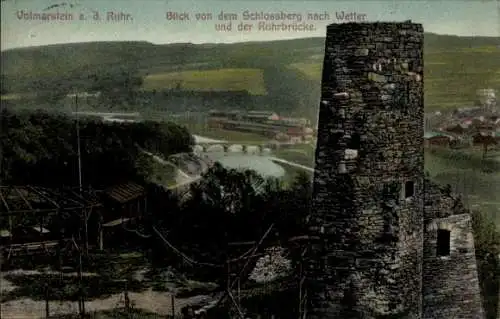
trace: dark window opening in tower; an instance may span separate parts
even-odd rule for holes
[[[413,181],[406,181],[405,186],[405,190],[404,188],[405,194],[405,198],[410,198],[414,196],[415,190],[415,186]]]
[[[358,150],[361,148],[361,138],[359,134],[355,133],[353,133],[347,144],[347,148],[349,149]]]
[[[343,133],[333,133],[328,136],[329,141],[328,139],[329,146],[337,146],[339,143],[343,135]]]
[[[450,233],[452,233],[448,230],[440,229],[438,229],[437,234],[437,251],[436,249],[437,256],[449,256],[450,254]]]
[[[410,94],[411,96],[410,87],[410,83],[408,80],[406,83],[406,90],[405,94],[406,98],[406,103],[409,104],[410,102]]]

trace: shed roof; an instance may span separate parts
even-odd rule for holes
[[[112,227],[120,225],[127,222],[128,221],[132,219],[130,218],[118,218],[120,219],[113,220],[102,225],[104,227]]]
[[[0,237],[10,237],[11,235],[10,231],[5,229],[0,229]]]
[[[437,137],[451,137],[451,136],[442,132],[437,132],[432,131],[428,132],[425,132],[424,135],[424,139],[427,139]]]
[[[33,226],[32,229],[40,233],[45,234],[49,233],[51,232],[47,229],[39,226]]]
[[[132,182],[126,182],[128,183],[121,184],[108,188],[105,192],[105,194],[114,200],[120,203],[125,203],[138,198],[146,194],[144,187],[136,183]]]
[[[43,187],[3,185],[0,188],[0,212],[13,214],[20,213],[25,213],[29,211],[56,211],[60,209],[70,210],[99,205],[95,192],[90,190],[82,190],[81,194],[69,188],[57,189],[43,188]]]

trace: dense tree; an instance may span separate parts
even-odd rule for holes
[[[3,151],[2,164],[2,177],[6,183],[17,184],[34,184],[50,186],[57,185],[76,185],[78,180],[77,143],[75,120],[61,114],[50,114],[42,111],[32,112],[12,112],[4,109],[2,116],[1,146]],[[141,155],[141,149],[162,155],[166,157],[172,154],[189,151],[193,141],[188,131],[171,123],[156,123],[152,122],[117,124],[82,118],[79,123],[83,180],[84,184],[99,187],[109,185],[124,179],[135,179],[140,178],[149,172],[147,158]]]
[[[296,180],[290,187],[286,187],[277,180],[263,178],[253,171],[246,171],[227,169],[216,163],[204,176],[200,182],[192,185],[187,198],[181,193],[176,202],[171,196],[165,197],[164,201],[170,208],[161,210],[170,212],[166,214],[158,214],[154,219],[155,225],[163,225],[167,227],[169,238],[180,246],[189,255],[196,256],[205,262],[224,263],[228,255],[233,256],[238,255],[237,249],[229,247],[227,243],[257,241],[264,234],[271,224],[274,224],[273,233],[267,238],[272,242],[304,234],[304,222],[309,206],[311,191],[311,184],[308,178],[299,174]],[[161,245],[154,245],[154,249],[163,252],[165,248]],[[183,198],[182,204],[175,208],[181,198]]]
[[[264,214],[254,214],[261,201],[259,188],[265,181],[253,171],[226,170],[220,164],[216,164],[206,174],[200,183],[191,185],[191,196],[182,206],[182,222],[185,226],[190,225],[199,238],[211,238],[217,244],[221,245],[230,241],[255,239],[255,233],[260,231],[259,225]]]
[[[191,187],[191,197],[173,214],[168,217],[172,224],[172,218],[178,220],[172,225],[170,234],[177,242],[185,245],[183,249],[203,260],[221,264],[230,253],[227,242],[242,241],[257,241],[271,223],[275,224],[276,235],[273,240],[285,239],[306,233],[305,220],[310,208],[312,191],[311,177],[306,174],[299,174],[288,189],[272,180],[261,179],[253,172],[244,172],[226,169],[216,164],[205,176],[201,183]],[[500,252],[500,234],[495,224],[484,215],[478,212],[472,212],[475,242],[481,290],[484,297],[484,306],[488,318],[497,318],[500,267],[498,260]],[[447,187],[443,187],[444,196],[452,190]],[[299,257],[294,252],[290,258],[298,258],[294,262],[298,262]],[[260,187],[254,187],[260,183]]]
[[[320,98],[320,85],[318,85],[321,79],[310,79],[298,70],[283,64],[270,63],[264,66],[263,78],[267,88],[266,102],[274,111],[287,113],[294,109],[299,114],[310,116],[313,120],[316,116],[317,110],[316,106]]]
[[[6,94],[8,93],[7,84],[7,80],[6,76],[2,74],[0,77],[0,94]]]
[[[100,97],[101,101],[112,107],[133,105],[136,103],[138,95],[138,89],[143,85],[143,78],[137,74],[136,70],[128,68],[118,70],[111,70],[98,72],[89,76],[89,91],[94,92],[99,92],[101,93]]]

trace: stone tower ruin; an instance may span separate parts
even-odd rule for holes
[[[423,27],[419,24],[405,23],[353,23],[328,25],[322,80],[322,93],[319,117],[314,184],[313,210],[310,217],[311,231],[322,243],[314,246],[313,253],[324,258],[311,265],[311,278],[315,278],[316,288],[324,292],[313,302],[312,309],[323,309],[317,318],[378,318],[382,316],[400,316],[404,318],[422,318],[423,202],[424,155],[423,144]]]
[[[409,22],[398,23],[349,23],[328,25],[322,79],[322,92],[319,113],[312,209],[309,218],[310,238],[315,238],[310,244],[307,273],[309,295],[308,318],[362,319],[401,318],[416,319],[453,318],[484,319],[481,302],[470,215],[459,199],[426,178],[424,173],[423,34],[422,25]]]

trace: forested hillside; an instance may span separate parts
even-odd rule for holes
[[[7,50],[1,53],[2,65],[2,93],[4,99],[20,99],[34,93],[43,101],[57,101],[69,91],[87,91],[107,86],[110,91],[125,85],[153,93],[172,90],[181,91],[247,91],[249,96],[266,96],[260,106],[266,108],[276,107],[288,110],[300,110],[305,113],[317,108],[324,47],[324,38],[306,38],[301,39],[261,42],[251,42],[227,44],[197,44],[183,43],[160,45],[144,42],[111,42],[79,43]],[[426,33],[424,46],[426,91],[425,101],[427,109],[440,109],[473,103],[476,89],[487,87],[499,88],[500,63],[497,37],[461,37]],[[125,97],[121,94],[114,94],[122,96],[120,101],[106,101],[119,106],[132,104],[136,108],[148,107],[148,103],[137,103],[133,96]],[[256,103],[245,101],[245,107]]]
[[[18,185],[22,184],[52,186],[78,186],[77,139],[74,120],[63,115],[51,114],[44,112],[12,112],[4,109],[1,114],[2,122],[2,130],[0,130],[0,147],[2,151],[1,178],[4,183]],[[171,123],[160,124],[155,122],[117,124],[88,119],[81,119],[80,124],[81,157],[84,164],[82,170],[84,179],[82,184],[100,188],[129,179],[147,179],[152,172],[153,164],[148,156],[141,154],[139,147],[164,156],[188,151],[193,143],[192,136],[183,128]]]

